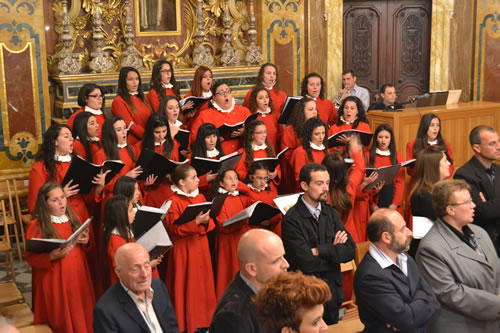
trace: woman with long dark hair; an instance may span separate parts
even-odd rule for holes
[[[99,124],[96,117],[92,114],[88,112],[80,112],[75,118],[73,132],[73,148],[75,153],[87,161],[92,162],[94,154],[101,148],[99,135],[100,129]]]
[[[251,95],[257,88],[264,88],[269,92],[269,96],[272,101],[274,108],[279,115],[281,112],[286,99],[286,93],[282,90],[280,90],[280,84],[279,73],[277,68],[275,64],[269,63],[264,63],[260,68],[257,76],[255,85],[253,89],[249,90],[244,100],[243,105],[250,109],[250,105]]]
[[[92,313],[95,305],[94,290],[86,255],[89,247],[89,234],[88,229],[79,236],[76,244],[53,250],[48,253],[37,253],[26,251],[25,257],[32,270],[34,324],[48,324],[54,332],[92,332]],[[77,230],[81,223],[71,209],[61,186],[53,182],[49,182],[41,186],[36,195],[36,202],[34,212],[34,219],[26,226],[26,239],[38,238],[51,239],[67,239]]]
[[[130,133],[129,142],[133,145],[143,138],[144,130],[147,120],[152,113],[149,104],[145,98],[140,75],[136,69],[131,67],[122,67],[119,75],[117,95],[112,104],[111,110],[113,115],[118,115],[122,117],[126,124],[126,128],[130,127]]]
[[[148,94],[147,99],[152,108],[153,113],[157,112],[158,107],[161,101],[167,96],[174,96],[180,99],[180,90],[178,86],[175,78],[173,66],[169,61],[163,59],[157,61],[153,66],[152,72],[151,83],[151,89]]]
[[[283,127],[278,122],[281,113],[275,109],[270,92],[266,88],[258,87],[254,89],[250,95],[248,107],[251,113],[258,113],[257,119],[265,123],[268,133],[268,140],[274,150],[279,149]]]
[[[101,129],[104,122],[109,116],[106,112],[102,111],[105,107],[105,95],[103,89],[98,85],[94,83],[86,83],[80,88],[77,100],[78,104],[81,108],[73,113],[70,117],[67,122],[68,127],[72,130],[74,125],[75,117],[79,114],[83,112],[87,112],[94,115],[99,125],[98,137],[101,138]]]
[[[317,73],[310,73],[306,75],[302,81],[301,88],[301,96],[308,97],[314,100],[317,106],[319,118],[329,127],[333,125],[336,121],[337,117],[337,113],[333,102],[325,97],[324,86],[325,86],[323,78]]]

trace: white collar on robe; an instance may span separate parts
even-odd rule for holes
[[[171,190],[177,194],[188,197],[195,198],[199,193],[199,189],[197,189],[194,191],[190,193],[186,193],[181,190],[180,188],[175,185],[171,185]]]
[[[165,84],[162,83],[162,87],[166,89],[172,89],[173,87],[173,85],[171,83]]]
[[[212,91],[204,92],[202,90],[202,97],[207,98],[212,97],[213,95]]]
[[[227,110],[222,109],[215,101],[216,100],[212,99],[211,102],[214,108],[221,112],[225,113],[229,113],[233,111],[235,106],[235,100],[233,96],[232,101],[232,106]]]
[[[272,90],[274,88],[274,84],[271,86],[267,86],[263,83],[262,83],[264,87],[268,90]]]
[[[268,147],[267,146],[265,143],[261,145],[256,145],[252,143],[252,145],[251,143],[252,149],[253,151],[264,150]]]
[[[71,162],[72,158],[70,154],[62,155],[55,154],[54,159],[58,162]]]
[[[85,106],[84,111],[87,112],[88,112],[94,115],[101,115],[104,113],[100,110],[96,110],[88,106]]]
[[[219,155],[219,151],[215,148],[214,149],[209,151],[209,150],[206,151],[207,155],[208,158],[212,158],[217,156]]]
[[[436,145],[438,142],[438,140],[436,139],[432,141],[428,141],[428,144],[431,145]]]
[[[177,119],[176,119],[175,123],[170,123],[169,121],[169,124],[177,127],[181,127],[183,124],[182,122]]]
[[[306,97],[307,97],[315,101],[316,101],[318,97],[312,97],[307,94],[306,93]]]
[[[68,216],[64,214],[65,215],[59,216],[55,216],[51,214],[50,216],[51,218],[51,223],[58,224],[60,224],[68,222],[69,220]]]
[[[166,139],[164,139],[160,142],[154,142],[154,146],[161,146],[164,142],[165,144]]]
[[[135,96],[139,94],[139,92],[137,91],[135,92],[130,92],[128,93],[132,96]]]
[[[268,186],[267,184],[266,187],[262,189],[259,189],[255,187],[250,183],[248,183],[247,186],[253,190],[257,192],[260,192],[265,190],[269,187]]]
[[[267,106],[266,111],[262,111],[259,109],[257,109],[257,113],[259,113],[262,117],[266,117],[267,115],[271,113],[271,109],[272,108],[268,107]]]
[[[357,118],[357,115],[356,118],[352,121],[346,121],[343,116],[340,116],[340,120],[347,125],[350,125],[354,123],[354,122]]]
[[[127,147],[127,143],[123,143],[125,144],[117,144],[117,147],[121,149],[122,148],[123,148]]]
[[[115,234],[116,235],[121,236],[117,228],[114,228],[111,232],[111,234]],[[129,238],[132,239],[134,238],[133,230],[130,227],[129,229]]]
[[[234,196],[238,196],[240,191],[236,190],[232,192],[230,192],[221,187],[218,188],[218,193],[224,194],[227,193],[229,195]]]
[[[97,137],[87,137],[87,141],[92,142],[98,142],[100,141],[99,137],[95,136]]]
[[[322,144],[319,146],[315,144],[311,141],[310,142],[310,146],[312,149],[319,150],[324,150],[325,148],[324,144]]]
[[[383,156],[390,156],[391,154],[390,150],[386,150],[386,151],[381,150],[378,148],[376,148],[376,154]]]

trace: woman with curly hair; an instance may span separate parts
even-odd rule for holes
[[[287,96],[285,92],[280,89],[280,84],[279,73],[277,68],[275,64],[270,63],[266,63],[261,66],[258,74],[256,79],[256,83],[253,89],[248,92],[244,100],[243,105],[250,108],[251,95],[255,89],[260,88],[265,88],[269,92],[270,98],[273,102],[275,109],[279,114],[281,112]]]
[[[260,87],[253,89],[249,99],[249,109],[252,114],[257,113],[258,115],[257,120],[264,122],[268,131],[268,141],[275,150],[279,148],[279,143],[281,139],[282,131],[282,126],[277,123],[280,116],[280,112],[275,107],[271,97],[270,92],[265,88]]]
[[[324,310],[324,304],[331,299],[331,292],[326,282],[314,276],[305,275],[299,271],[297,272],[287,272],[281,273],[267,281],[253,300],[258,314],[262,321],[263,325],[268,333],[311,333],[328,332],[328,327],[322,318]]]
[[[319,74],[315,73],[310,73],[304,77],[301,87],[301,96],[308,97],[314,100],[317,106],[318,111],[318,115],[321,119],[328,127],[332,126],[335,122],[337,118],[337,113],[333,102],[325,97],[324,86],[325,86],[323,78]]]

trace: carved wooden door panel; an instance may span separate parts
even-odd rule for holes
[[[343,69],[353,69],[357,76],[357,83],[370,91],[373,103],[373,97],[384,83],[393,83],[396,87],[400,101],[406,100],[408,96],[417,95],[427,92],[429,88],[430,32],[431,20],[431,7],[430,0],[390,0],[366,1],[346,0],[344,4],[344,36]]]

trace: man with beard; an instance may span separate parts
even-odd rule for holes
[[[361,262],[356,272],[354,280],[354,289],[360,318],[365,326],[365,332],[390,332],[394,330],[400,330],[406,332],[424,332],[427,324],[440,307],[438,302],[431,288],[422,277],[413,259],[404,253],[409,248],[413,233],[407,227],[403,218],[397,211],[390,209],[378,209],[371,217],[367,226],[367,236],[372,243],[367,253]]]
[[[331,300],[325,304],[323,318],[328,325],[335,324],[338,320],[338,310],[344,298],[344,294],[342,290],[342,277],[340,265],[353,259],[355,255],[355,244],[341,221],[338,211],[327,203],[329,186],[329,174],[325,166],[315,163],[308,163],[300,170],[299,182],[304,193],[284,217],[282,225],[282,237],[286,253],[286,258],[290,265],[290,270],[300,270],[305,274],[314,275],[325,280],[329,287],[332,295]]]

